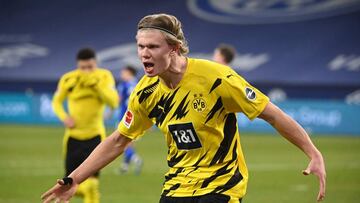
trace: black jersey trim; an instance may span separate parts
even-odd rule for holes
[[[155,91],[159,84],[160,80],[159,79],[154,83],[153,83],[148,86],[137,92],[137,96],[139,96],[139,100],[138,100],[140,104],[143,102]]]
[[[232,74],[230,74],[225,77],[229,78],[233,76],[235,75]]]
[[[178,153],[177,153],[172,157],[171,158],[168,162],[168,166],[171,167],[173,167],[183,159],[186,154],[187,153],[184,153],[181,155],[177,157]]]
[[[240,173],[239,168],[236,168],[235,174],[223,185],[221,186],[219,186],[212,191],[211,193],[222,193],[230,189],[239,183],[243,178],[242,174]]]
[[[204,180],[204,181],[201,186],[201,188],[207,187],[208,185],[218,177],[224,175],[228,173],[232,170],[232,168],[228,169],[227,169],[232,162],[230,162],[215,172],[215,174]]]
[[[221,84],[222,80],[223,79],[217,78],[213,85],[212,86],[209,92],[209,94]]]
[[[194,168],[195,166],[195,168],[188,172],[185,176],[185,177],[189,175],[191,173],[195,171],[200,167],[198,166],[201,161],[207,156],[207,151],[193,166]]]
[[[218,186],[213,192],[218,192],[222,193],[230,189],[240,182],[243,178],[243,177],[239,170],[239,167],[237,167],[235,172],[233,176],[229,179],[227,183],[222,186]],[[233,152],[232,161],[232,162],[237,161],[237,143],[235,143],[233,149],[232,154]]]
[[[214,106],[212,108],[207,115],[207,120],[204,122],[206,123],[214,117],[215,113],[223,107],[223,105],[221,97],[219,97],[216,102]]]
[[[156,120],[156,125],[158,126],[162,124],[168,114],[171,110],[175,104],[175,102],[173,102],[175,96],[179,89],[178,87],[172,94],[168,93],[165,97],[165,94],[161,96],[160,100],[157,103],[153,108],[149,114],[148,116],[151,120],[151,118],[155,118]]]
[[[174,113],[170,119],[171,121],[176,115],[176,120],[180,119],[186,116],[189,111],[188,109],[188,105],[190,101],[187,101],[187,98],[190,92],[190,90],[187,94],[182,100],[178,106]],[[186,105],[185,103],[186,101]]]
[[[224,137],[221,143],[210,164],[210,166],[213,165],[218,162],[222,162],[228,153],[230,149],[231,144],[235,136],[236,130],[236,115],[233,113],[230,114],[229,113],[226,119],[223,132],[224,132]]]
[[[184,168],[180,167],[180,169],[179,167],[175,173],[171,173],[171,174],[165,176],[165,179],[164,184],[169,181],[173,178],[177,176],[178,174],[182,172]]]
[[[164,190],[162,194],[163,196],[167,196],[167,195],[170,191],[175,190],[179,188],[181,184],[179,183],[178,183],[174,185],[170,188],[166,190]]]

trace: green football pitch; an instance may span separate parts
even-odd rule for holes
[[[27,203],[40,202],[40,195],[55,183],[56,179],[63,176],[63,164],[61,150],[63,128],[59,127],[28,126],[14,125],[0,125],[0,203]],[[304,154],[280,136],[275,135],[253,134],[242,133],[241,140],[243,149],[250,173],[248,189],[244,202],[255,203],[302,203],[315,202],[318,189],[318,182],[315,176],[303,176],[300,171],[305,168],[308,162]],[[136,143],[136,148],[144,160],[143,172],[138,176],[131,173],[126,175],[117,175],[115,171],[119,165],[121,157],[112,163],[103,170],[101,176],[101,203],[154,203],[158,202],[163,180],[163,176],[167,169],[165,144],[163,136],[156,130],[152,130]],[[360,203],[360,137],[338,136],[330,136],[322,135],[313,137],[314,142],[323,153],[327,166],[327,194],[325,202],[334,203]],[[71,202],[80,203],[82,199],[74,198]]]

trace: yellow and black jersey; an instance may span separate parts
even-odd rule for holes
[[[113,108],[118,107],[119,99],[115,87],[115,82],[111,72],[105,69],[97,68],[93,73],[85,73],[77,69],[64,74],[59,81],[58,86],[53,98],[52,104],[54,111],[61,121],[70,115],[75,121],[75,127],[70,129],[67,128],[65,134],[65,138],[70,136],[79,140],[86,140],[99,135],[103,138],[105,137],[105,129],[103,121],[103,115],[106,104]],[[67,100],[68,111],[65,110],[63,103],[66,98]]]
[[[130,97],[128,110],[118,127],[120,133],[134,140],[143,134],[145,130],[156,124],[164,134],[168,149],[167,163],[170,168],[166,175],[162,194],[166,196],[181,197],[197,196],[211,193],[220,193],[228,195],[234,198],[240,198],[245,195],[248,176],[247,168],[244,159],[240,143],[239,132],[237,128],[236,112],[243,112],[248,118],[253,119],[261,113],[269,101],[267,97],[248,83],[229,67],[205,60],[188,58],[187,68],[182,79],[176,89],[170,89],[157,78],[144,76],[140,81]]]

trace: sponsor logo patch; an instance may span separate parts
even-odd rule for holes
[[[188,150],[200,148],[202,147],[200,140],[194,128],[192,123],[183,123],[179,124],[173,124],[168,126],[169,131],[171,134],[176,144],[178,149],[183,150]]]
[[[248,100],[252,101],[256,99],[256,94],[254,90],[248,87],[246,87],[245,90],[246,96]]]
[[[133,113],[130,111],[128,109],[124,116],[123,121],[124,125],[128,128],[130,128],[131,125],[133,120]]]

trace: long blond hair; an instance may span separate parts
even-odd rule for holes
[[[138,29],[139,31],[149,29],[156,29],[160,31],[164,34],[166,40],[169,45],[179,45],[179,52],[181,55],[185,55],[189,53],[189,48],[182,29],[182,25],[181,23],[175,16],[161,13],[162,14],[156,14],[148,15],[144,17],[139,21],[138,25]]]

